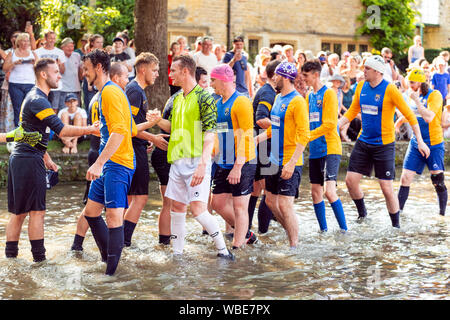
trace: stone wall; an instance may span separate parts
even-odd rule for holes
[[[74,155],[70,155],[59,153],[51,153],[52,158],[55,163],[61,166],[62,169],[60,173],[60,181],[66,182],[73,181],[84,181],[86,173],[88,169],[87,156],[87,152],[85,153],[81,153]],[[7,179],[7,164],[9,155],[2,154],[0,157],[0,187],[5,187]],[[408,146],[408,142],[396,142],[396,166],[398,167],[402,165],[404,156]],[[343,143],[343,151],[341,163],[341,168],[346,168],[354,143]],[[450,156],[448,152],[450,149],[450,141],[445,141],[446,149],[446,157],[445,161],[446,165],[450,165]],[[150,164],[151,179],[158,179]],[[304,154],[304,159],[308,159],[308,150],[306,150]],[[305,161],[306,166],[309,161]]]

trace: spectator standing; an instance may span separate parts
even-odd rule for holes
[[[409,65],[413,63],[417,60],[424,58],[424,49],[422,45],[421,35],[418,35],[414,37],[414,45],[410,47],[409,46],[408,55],[408,59]]]
[[[55,31],[49,31],[45,33],[45,42],[44,46],[36,50],[35,52],[38,58],[50,58],[55,60],[58,66],[61,75],[64,75],[65,71],[65,67],[66,57],[63,51],[55,46],[56,40],[57,39]],[[52,105],[52,107],[55,111],[59,110],[61,97],[62,83],[60,81],[57,88],[50,91],[48,98]]]
[[[250,72],[247,66],[247,59],[243,53],[244,44],[244,40],[242,36],[237,36],[233,41],[233,50],[226,53],[223,59],[223,63],[228,63],[234,72],[236,77],[236,90],[250,97],[254,96],[253,95],[251,81],[251,77]]]
[[[447,104],[445,101],[450,99],[450,76],[448,72],[446,72],[445,67],[445,61],[442,57],[438,57],[436,60],[436,64],[438,68],[438,72],[435,73],[432,77],[431,84],[433,89],[438,90],[441,94],[444,100],[444,105]]]
[[[201,45],[201,51],[198,52],[193,55],[194,60],[196,63],[197,67],[201,67],[205,69],[206,70],[208,74],[208,78],[210,77],[211,71],[217,64],[217,58],[212,51],[212,41],[213,41],[211,37],[206,36],[202,38]]]
[[[21,105],[26,95],[33,87],[35,83],[35,76],[33,67],[34,63],[38,58],[36,54],[30,49],[30,39],[28,33],[18,33],[15,42],[16,48],[7,54],[3,67],[3,71],[6,73],[10,72],[9,77],[9,85],[8,90],[11,100],[14,112],[14,124],[16,128],[19,123],[19,117]]]
[[[81,87],[80,82],[82,78],[81,57],[77,52],[74,52],[74,41],[70,38],[65,38],[61,43],[61,48],[63,51],[66,58],[65,67],[65,72],[62,76],[61,80],[62,84],[61,95],[61,100],[65,103],[60,105],[60,109],[65,108],[66,96],[71,93],[77,97],[78,102],[78,106],[81,105]]]
[[[324,82],[329,80],[327,79],[336,73],[339,73],[338,69],[339,57],[338,55],[333,53],[334,54],[329,55],[327,59],[325,64],[322,65],[322,70],[320,76],[321,81]],[[319,59],[320,61],[320,57],[319,55]]]
[[[397,68],[395,65],[393,58],[392,60],[393,55],[392,51],[388,48],[386,47],[382,49],[381,54],[385,62],[386,66],[386,70],[383,75],[384,79],[391,83],[398,80],[399,76]]]
[[[87,82],[86,78],[83,78],[82,84],[83,100],[83,106],[85,110],[88,110],[91,99],[93,98],[98,91],[95,87]],[[104,41],[104,37],[98,34],[94,34],[90,36],[89,35],[87,50],[86,49],[86,54],[91,51],[95,49],[103,49]]]
[[[129,40],[128,32],[129,31],[125,30],[124,31],[116,34],[116,37],[118,37],[122,39],[124,44],[123,49],[123,50],[130,58],[126,61],[127,63],[127,67],[129,72],[128,75],[129,81],[133,80],[135,77],[135,71],[134,67],[136,58],[135,51],[134,49],[128,46]],[[113,46],[113,54],[115,49]]]
[[[177,42],[173,42],[171,45],[170,49],[170,53],[168,56],[168,74],[170,74],[170,70],[172,63],[173,59],[181,54],[181,45]],[[181,89],[181,87],[173,85],[173,81],[171,77],[169,75],[169,82],[170,92],[171,96],[177,92]]]
[[[83,35],[80,41],[81,45],[81,47],[74,50],[76,52],[79,54],[81,58],[86,54],[88,53],[86,49],[87,47],[85,46],[89,44],[89,40],[90,34],[87,33]]]

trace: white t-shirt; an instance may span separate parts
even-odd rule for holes
[[[327,82],[329,78],[331,76],[329,68],[331,68],[326,64],[324,64],[322,68],[320,76],[320,80],[323,82]],[[339,74],[339,70],[337,66],[335,68],[331,67],[333,71],[333,75],[335,74]]]
[[[53,60],[59,59],[60,63],[65,63],[67,59],[64,53],[61,49],[57,48],[56,47],[50,50],[45,49],[44,47],[41,47],[34,51],[38,57],[39,58],[50,58],[55,59]],[[61,90],[62,86],[62,81],[59,81],[59,85],[57,89],[51,89],[55,91]]]
[[[58,117],[61,118],[61,115],[65,112],[67,112],[69,115],[70,120],[73,121],[74,118],[77,113],[80,113],[83,119],[87,119],[87,114],[85,110],[79,107],[77,107],[77,110],[73,113],[69,113],[68,111],[68,107],[66,107],[62,109],[58,112]]]
[[[391,67],[389,63],[385,63],[386,69],[385,73],[383,74],[383,78],[390,83],[394,82],[393,81],[393,76]],[[394,70],[396,70],[396,68],[394,65]]]
[[[62,85],[61,91],[66,92],[81,92],[79,77],[78,76],[78,72],[80,65],[81,61],[81,57],[77,52],[73,52],[70,57],[66,57],[65,67],[65,71],[60,81]]]
[[[205,55],[200,51],[193,55],[193,59],[194,59],[198,67],[200,67],[204,68],[207,72],[209,78],[212,69],[218,64],[216,55],[212,53],[208,54],[210,55]]]

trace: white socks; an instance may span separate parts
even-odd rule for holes
[[[186,213],[181,213],[171,212],[171,240],[174,254],[182,254],[184,246],[185,241],[186,229]]]
[[[216,247],[221,254],[228,255],[229,253],[226,247],[225,241],[221,231],[220,230],[219,225],[216,219],[207,211],[206,211],[201,214],[195,218],[204,228],[213,239]]]

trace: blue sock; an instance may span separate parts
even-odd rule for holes
[[[103,262],[107,262],[107,256],[108,236],[108,229],[106,224],[102,217],[102,216],[95,217],[91,217],[85,216],[86,220],[87,220],[94,238],[99,249]]]
[[[105,274],[109,275],[113,275],[117,268],[119,262],[123,247],[124,243],[124,235],[123,226],[115,228],[109,228],[108,233],[109,231],[109,238],[107,252],[108,253],[107,258],[107,265]]]
[[[357,208],[359,217],[363,217],[367,216],[367,212],[364,201],[364,197],[360,199],[353,199],[354,202]]]
[[[446,189],[445,191],[439,192],[437,192],[439,203],[440,211],[440,215],[445,216],[446,209],[448,198],[448,193]]]
[[[250,230],[252,226],[252,223],[255,209],[257,201],[259,197],[251,195],[249,199],[248,211],[249,221],[249,226],[248,230]]]
[[[264,195],[261,200],[260,203],[258,210],[258,229],[259,233],[266,233],[268,230],[269,225],[272,218],[273,218],[273,214],[265,202],[266,196]]]
[[[340,199],[338,199],[338,200],[332,203],[331,204],[332,209],[340,227],[343,230],[347,230],[346,220],[343,208],[342,203]]]
[[[399,212],[393,214],[389,213],[389,217],[390,216],[392,222],[392,226],[396,228],[400,228],[400,211],[397,211]]]
[[[327,227],[325,211],[325,205],[324,201],[321,202],[317,204],[314,204],[314,209],[320,228],[321,231],[327,231]]]
[[[400,210],[403,210],[405,204],[407,200],[409,195],[410,187],[408,186],[400,186],[399,192],[398,193],[398,197]]]
[[[124,220],[124,226],[123,224],[124,230],[124,242],[125,246],[129,247],[131,244],[131,239],[135,228],[137,224],[127,220]]]

